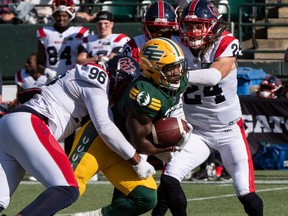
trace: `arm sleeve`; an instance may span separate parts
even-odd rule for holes
[[[215,68],[211,68],[213,67],[206,69],[193,70],[189,70],[189,76],[188,81],[190,84],[194,84],[207,85],[213,86],[217,84],[221,81],[222,77],[222,75],[220,71]]]
[[[118,128],[113,121],[113,113],[109,107],[109,103],[107,95],[105,91],[101,89],[97,88],[88,88],[85,93],[85,103],[92,121],[98,133],[109,148],[118,154],[123,158],[127,160],[133,157],[136,151],[134,147],[130,144]]]

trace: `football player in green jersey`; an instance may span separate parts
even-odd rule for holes
[[[156,155],[160,150],[150,143],[145,137],[150,134],[152,123],[161,118],[170,116],[174,111],[178,109],[181,94],[186,90],[187,84],[187,78],[185,75],[185,59],[181,49],[176,43],[169,39],[161,37],[150,40],[143,46],[140,52],[140,67],[142,75],[138,76],[130,85],[126,90],[124,94],[113,109],[114,116],[116,125],[121,129],[123,133],[127,133],[130,141],[138,151],[138,152],[149,155]]]
[[[190,135],[192,128],[187,132],[179,142],[176,147],[157,148],[146,138],[151,132],[153,123],[161,118],[169,116],[174,112],[179,109],[180,96],[186,90],[187,84],[187,78],[185,68],[185,58],[181,49],[176,43],[169,39],[163,38],[157,38],[149,41],[142,47],[140,54],[141,59],[140,64],[141,74],[135,79],[130,84],[118,100],[111,102],[115,105],[112,107],[115,123],[138,152],[147,155],[161,155],[166,152],[169,157],[174,149],[181,149]],[[81,188],[85,189],[85,185],[89,179],[100,169],[108,178],[111,182],[124,196],[114,197],[113,202],[109,205],[95,211],[75,214],[75,216],[88,215],[129,215],[134,216],[142,214],[150,210],[156,205],[157,197],[157,186],[152,176],[145,178],[136,175],[130,164],[104,145],[99,144],[100,140],[94,128],[94,137],[90,148],[81,155],[90,161],[80,160],[74,168],[76,177],[79,182]],[[85,133],[88,134],[91,127],[88,122],[77,135],[71,151],[77,150],[83,139]],[[89,170],[89,173],[81,172],[81,170]],[[74,155],[70,155],[71,161]],[[147,159],[143,154],[143,160]],[[90,150],[92,146],[94,150]]]

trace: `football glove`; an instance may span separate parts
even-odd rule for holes
[[[97,64],[99,65],[106,70],[107,70],[107,63],[104,61],[99,61]]]
[[[51,69],[47,68],[45,68],[44,73],[48,79],[53,80],[55,77],[56,79],[57,73],[57,72]]]
[[[134,170],[137,174],[140,179],[145,179],[155,174],[156,174],[156,172],[153,166],[149,163],[143,159],[141,157],[141,161],[136,165],[134,165],[132,166]]]
[[[174,155],[174,153],[170,151],[166,151],[166,152],[159,153],[155,155],[157,158],[166,163],[170,162],[172,159]]]
[[[181,151],[185,146],[187,144],[193,129],[193,126],[187,122],[188,131],[187,132],[185,131],[182,132],[182,138],[177,142],[175,146],[174,146],[177,151]]]
[[[107,56],[101,56],[99,61],[106,63],[107,62],[110,60]]]

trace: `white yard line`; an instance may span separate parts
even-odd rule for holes
[[[197,198],[187,199],[188,202],[193,201],[197,201],[208,200],[222,198],[230,197],[234,197],[236,195],[234,194],[228,194],[224,195],[214,196],[207,197]],[[272,191],[283,190],[287,190],[288,188],[288,187],[282,187],[280,188],[275,188],[265,189],[261,189],[257,190],[257,193]]]
[[[199,181],[182,181],[182,184],[232,184],[232,180],[214,181],[203,181],[197,180]],[[288,180],[255,180],[255,184],[277,184],[282,185],[280,184],[286,185],[288,184]],[[88,182],[88,184],[112,184],[108,181],[98,181],[96,182]],[[26,180],[22,181],[21,180],[20,184],[40,184],[39,182],[35,182]],[[159,184],[161,182],[157,181],[155,181]]]

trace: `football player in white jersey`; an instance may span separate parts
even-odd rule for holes
[[[53,26],[44,26],[39,28],[37,32],[38,43],[37,58],[38,71],[45,74],[49,79],[49,81],[53,80],[56,76],[64,75],[65,72],[70,69],[75,65],[80,45],[83,37],[87,36],[89,32],[85,27],[77,26],[70,26],[70,22],[72,21],[75,16],[75,8],[73,0],[53,0],[53,18],[55,22]],[[64,143],[66,153],[69,154],[74,138],[74,134],[70,134],[72,135],[67,138]]]
[[[38,71],[45,74],[48,78],[52,79],[57,76],[61,75],[71,68],[75,65],[78,53],[78,49],[83,37],[85,37],[89,34],[88,30],[84,27],[78,26],[70,26],[70,23],[75,16],[75,8],[73,0],[53,0],[53,18],[55,22],[53,26],[46,26],[40,27],[37,31],[38,44],[37,57]]]
[[[25,64],[25,68],[22,69],[18,71],[15,75],[15,82],[17,86],[17,103],[22,103],[25,99],[26,101],[27,93],[22,92],[25,90],[30,89],[31,93],[34,92],[34,88],[36,88],[46,84],[47,82],[47,77],[37,71],[36,55],[38,54],[34,53],[30,53],[27,59]]]
[[[154,167],[144,160],[141,160],[140,156],[132,146],[124,137],[120,131],[113,122],[113,117],[112,112],[109,108],[108,94],[109,88],[109,75],[103,68],[98,65],[92,63],[88,63],[84,65],[77,65],[56,81],[48,86],[41,86],[41,94],[36,94],[32,99],[14,109],[11,113],[7,114],[0,119],[0,212],[9,205],[10,199],[23,177],[26,171],[32,175],[47,188],[46,190],[24,209],[20,211],[18,215],[40,216],[49,216],[70,205],[77,200],[79,193],[77,181],[70,163],[65,153],[58,143],[63,140],[77,129],[88,115],[90,116],[98,134],[107,145],[122,157],[122,161],[125,159],[127,170],[131,169],[135,175],[132,179],[140,177],[147,178],[155,173]],[[134,165],[134,170],[131,164]]]
[[[114,17],[110,12],[106,11],[100,11],[96,17],[98,35],[90,35],[84,38],[81,47],[80,52],[77,58],[77,63],[82,64],[89,62],[95,62],[104,61],[112,58],[116,55],[120,54],[123,48],[124,44],[131,39],[125,34],[121,33],[112,33],[113,28],[114,24]]]
[[[187,202],[186,197],[180,185],[180,183],[188,172],[198,166],[205,161],[213,150],[219,151],[224,165],[232,178],[236,195],[242,204],[247,215],[254,216],[263,216],[263,204],[262,200],[255,192],[253,163],[251,158],[249,146],[246,137],[242,117],[241,109],[238,96],[236,92],[237,88],[237,66],[236,57],[241,54],[241,46],[238,40],[226,31],[227,26],[223,21],[218,11],[214,5],[206,0],[192,0],[183,10],[180,20],[180,32],[182,41],[187,47],[183,47],[184,55],[188,58],[189,74],[188,81],[190,85],[183,96],[184,111],[187,120],[194,128],[188,143],[181,152],[175,152],[174,157],[166,166],[161,176],[161,181],[158,191],[158,203],[151,215],[156,216],[165,215],[168,206],[173,215],[182,216],[187,215],[186,210]]]
[[[140,58],[139,56],[140,50],[145,43],[149,40],[153,38],[161,37],[165,37],[170,39],[178,43],[178,42],[175,38],[174,34],[178,28],[177,17],[175,10],[172,5],[164,1],[160,0],[161,1],[156,1],[151,4],[147,6],[145,14],[143,15],[142,24],[142,29],[145,34],[138,35],[134,37],[124,45],[123,52],[124,55],[127,55],[132,57],[140,63]]]

